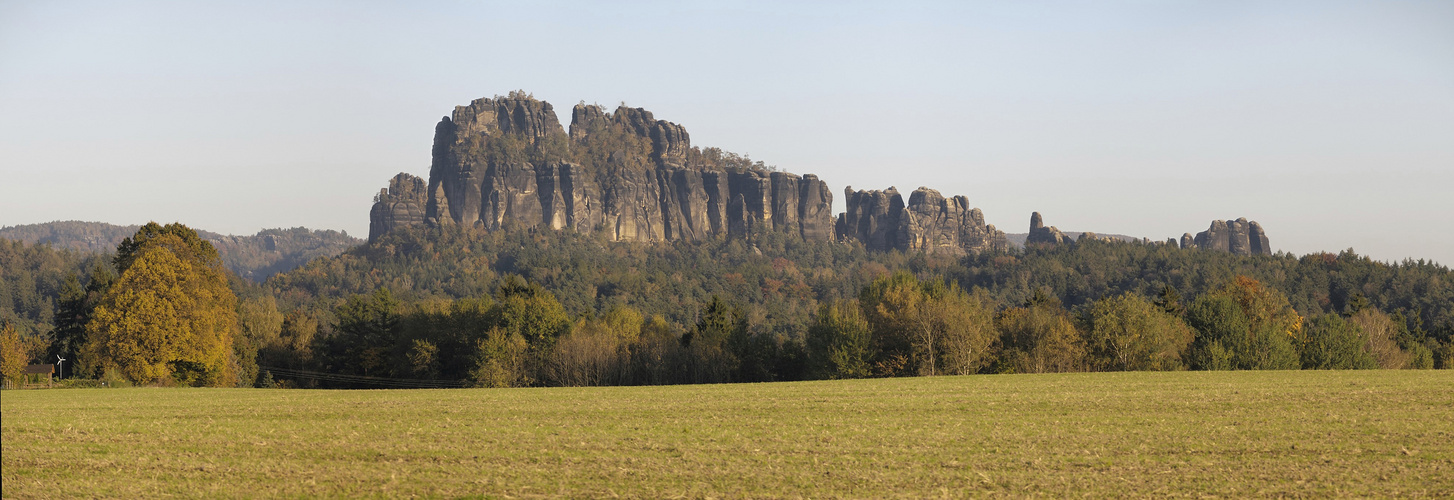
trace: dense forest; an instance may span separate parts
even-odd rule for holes
[[[108,256],[0,240],[0,308],[19,355],[33,359],[60,354],[101,357],[96,335],[126,335],[115,301],[140,300],[128,287],[157,283],[132,264],[134,254],[150,255],[176,281],[215,298],[206,311],[178,316],[213,347],[169,360],[150,360],[146,370],[116,361],[83,361],[81,376],[192,384],[322,387],[656,384],[949,374],[1105,370],[1358,368],[1447,368],[1454,364],[1454,275],[1444,266],[1422,261],[1383,263],[1346,251],[1335,254],[1240,256],[1155,242],[1087,241],[1071,246],[1039,246],[955,258],[918,253],[866,251],[856,243],[806,241],[796,235],[770,232],[704,242],[628,243],[568,230],[476,230],[414,226],[257,283],[226,271],[212,244],[181,225],[147,225]],[[231,346],[223,362],[215,346]],[[147,252],[153,241],[170,242]]]

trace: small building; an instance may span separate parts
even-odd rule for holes
[[[56,365],[52,364],[34,364],[26,366],[23,372],[24,376],[24,380],[23,387],[39,386],[43,375],[45,387],[53,387],[53,380]]]

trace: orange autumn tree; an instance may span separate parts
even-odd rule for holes
[[[237,383],[231,349],[237,325],[236,302],[215,249],[182,224],[159,225],[150,223],[119,245],[116,260],[120,276],[101,299],[87,327],[88,337],[80,360],[94,373],[113,369],[133,382],[146,383],[170,380],[180,384],[203,386],[228,386]]]

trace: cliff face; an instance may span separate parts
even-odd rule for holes
[[[1271,255],[1272,251],[1267,235],[1259,223],[1242,218],[1234,220],[1214,220],[1207,231],[1199,232],[1194,238],[1185,233],[1181,239],[1181,247],[1188,248],[1193,246],[1203,249],[1228,252],[1238,255]]]
[[[915,190],[906,205],[896,189],[855,191],[845,187],[846,212],[840,215],[836,224],[837,237],[842,241],[859,240],[870,250],[900,250],[957,255],[988,250],[1001,250],[1007,247],[1004,233],[985,223],[981,210],[969,206],[967,198],[960,196],[945,199],[938,191],[924,187]]]
[[[371,240],[393,228],[417,224],[467,226],[490,230],[506,227],[542,227],[597,232],[617,241],[696,241],[768,231],[793,233],[810,240],[858,239],[870,248],[962,253],[1005,246],[1004,239],[963,196],[947,199],[927,187],[915,191],[906,207],[896,190],[849,193],[848,211],[835,221],[831,213],[832,193],[817,176],[772,171],[730,153],[692,148],[688,132],[681,125],[657,119],[646,109],[621,107],[610,113],[598,106],[579,104],[572,109],[569,133],[561,128],[552,105],[519,92],[508,96],[479,99],[456,109],[437,124],[428,183],[402,173],[376,201],[371,226]]]
[[[369,241],[374,241],[379,236],[398,227],[421,224],[425,221],[425,184],[423,180],[415,176],[404,173],[400,173],[390,180],[389,187],[382,189],[376,197],[370,216],[370,224]]]
[[[747,232],[757,228],[795,232],[808,239],[831,239],[831,195],[817,177],[726,167],[695,157],[686,128],[654,117],[648,110],[622,107],[609,114],[596,105],[575,105],[568,135],[560,126],[551,104],[514,93],[461,106],[437,125],[423,219],[419,223],[464,225],[493,230],[508,226],[603,231],[614,241],[699,240]],[[393,225],[417,223],[411,219]]]

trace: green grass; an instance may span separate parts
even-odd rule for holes
[[[1454,496],[1454,371],[1304,372],[1210,372],[978,376],[674,387],[346,391],[213,389],[92,389],[3,391],[3,493],[4,497],[309,496],[836,497],[1091,496]]]

